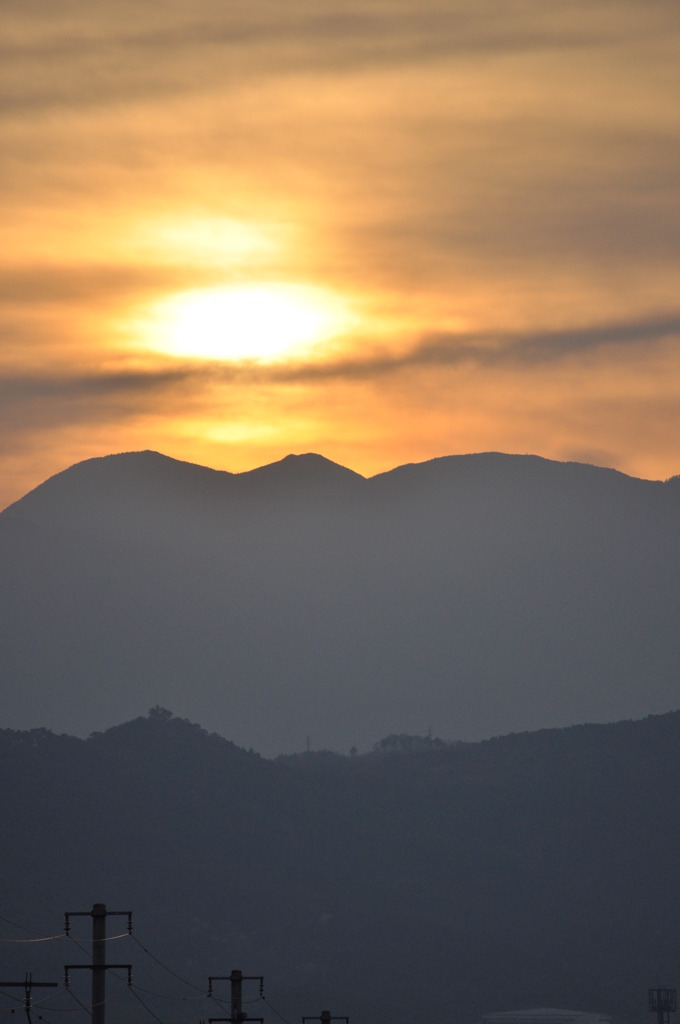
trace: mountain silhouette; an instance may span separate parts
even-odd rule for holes
[[[6,725],[17,728],[40,726],[87,735],[160,703],[268,756],[306,748],[367,749],[379,735],[426,732],[431,724],[445,740],[472,740],[507,732],[657,714],[678,707],[680,555],[678,478],[662,484],[591,466],[497,453],[446,457],[365,478],[314,454],[294,456],[247,473],[232,474],[183,463],[151,451],[87,460],[50,479],[0,514],[0,649]]]

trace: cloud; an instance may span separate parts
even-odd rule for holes
[[[651,358],[651,346],[669,341],[675,342],[680,354],[680,313],[634,321],[592,325],[568,329],[481,334],[468,333],[428,335],[402,352],[376,348],[363,355],[343,355],[328,359],[266,363],[250,362],[229,363],[211,360],[177,360],[154,357],[154,365],[142,370],[107,369],[78,373],[61,372],[12,374],[0,376],[0,407],[13,418],[15,409],[36,402],[60,403],[65,408],[77,409],[80,402],[86,405],[79,415],[122,413],[126,407],[137,413],[161,394],[180,394],[215,386],[254,387],[322,384],[335,381],[360,381],[376,383],[407,371],[469,366],[480,369],[497,368],[521,370],[559,364],[574,357],[588,357],[609,348],[614,359],[616,350],[640,348]]]
[[[605,347],[618,348],[625,346],[648,345],[674,338],[680,343],[680,314],[657,316],[644,320],[602,324],[557,330],[552,329],[496,335],[492,345],[475,343],[484,339],[467,338],[462,347],[457,345],[457,337],[448,335],[436,336],[426,341],[412,353],[411,358],[417,363],[432,361],[436,364],[467,360],[480,365],[537,365],[559,361],[575,355],[588,355]]]
[[[556,330],[546,329],[533,331],[479,334],[466,332],[427,335],[407,350],[396,353],[385,350],[375,351],[365,356],[340,357],[334,360],[282,365],[236,367],[229,372],[237,377],[282,382],[307,382],[337,379],[356,380],[375,380],[408,370],[464,366],[521,369],[559,363],[574,356],[589,356],[606,347],[613,350],[629,347],[644,346],[645,353],[650,354],[650,346],[671,339],[677,341],[680,352],[680,313],[636,321],[618,322]]]
[[[69,305],[86,301],[90,304],[124,298],[129,299],[137,295],[147,296],[151,292],[174,290],[185,285],[188,267],[162,267],[151,265],[100,264],[94,261],[65,266],[52,263],[34,266],[13,266],[0,267],[0,306],[20,306],[24,304],[33,309],[42,305]],[[212,279],[208,271],[202,275],[207,280]],[[199,276],[196,269],[192,268],[193,275]]]
[[[0,376],[0,453],[6,470],[1,501],[9,502],[56,470],[90,455],[149,447],[202,464],[238,470],[272,461],[292,451],[316,450],[367,475],[404,462],[459,452],[493,450],[532,452],[554,458],[582,458],[652,478],[663,478],[677,471],[677,431],[680,427],[678,316],[583,327],[575,331],[540,331],[491,336],[464,335],[428,337],[399,354],[375,351],[359,357],[293,365],[253,365],[160,359],[143,370],[111,365],[79,372],[46,369]]]
[[[0,58],[10,82],[21,79],[21,88],[6,89],[3,109],[14,114],[66,105],[79,108],[161,96],[235,87],[241,79],[293,73],[336,73],[483,57],[614,45],[634,31],[643,36],[678,27],[671,5],[659,0],[647,0],[643,17],[633,0],[621,0],[616,6],[575,2],[568,5],[546,5],[538,0],[480,7],[463,0],[425,0],[415,9],[411,0],[329,3],[319,6],[299,1],[285,4],[264,2],[222,4],[209,0],[190,5],[66,4],[37,3],[12,18]]]
[[[649,447],[667,456],[677,370],[679,12],[677,0],[575,0],[567,5],[524,0],[482,5],[463,0],[349,0],[229,0],[141,4],[127,0],[25,0],[3,12],[0,184],[4,245],[0,260],[0,405],[5,447],[30,435],[37,453],[67,434],[69,458],[94,453],[92,437],[127,430],[133,447],[161,446],[158,435],[191,437],[197,457],[207,435],[244,437],[257,426],[286,447],[286,438],[321,437],[336,450],[344,435],[374,451],[395,436],[410,459],[469,447],[619,452],[631,438],[626,419],[644,409]],[[190,289],[258,282],[324,287],[361,312],[364,334],[338,339],[316,358],[283,365],[174,362],[132,348],[154,303]],[[217,225],[241,223],[257,237],[268,224],[286,225],[271,251],[243,256]],[[205,250],[184,228],[195,223],[213,224],[220,243]],[[169,228],[160,244],[142,238],[153,223]]]
[[[314,229],[318,248],[336,247],[349,269],[359,247],[362,274],[389,277],[399,289],[416,274],[429,280],[533,271],[611,278],[621,266],[637,266],[641,275],[677,258],[677,108],[674,70],[680,19],[668,3],[573,4],[513,3],[479,7],[469,2],[430,0],[415,10],[410,0],[362,4],[250,3],[223,4],[129,6],[67,4],[59,16],[39,3],[17,18],[16,41],[2,66],[9,83],[2,193],[15,210],[68,207],[77,213],[86,201],[112,211],[151,208],[164,199],[169,206],[203,205],[220,215],[235,207],[254,217],[265,202]],[[70,107],[57,116],[37,109],[55,103]],[[21,104],[36,104],[35,117],[21,114]]]
[[[179,367],[146,373],[124,371],[63,374],[56,372],[45,374],[6,375],[0,378],[0,419],[6,450],[11,450],[26,433],[37,438],[47,432],[78,424],[82,430],[90,431],[104,423],[121,425],[125,420],[134,420],[151,414],[156,406],[178,401],[191,375]]]

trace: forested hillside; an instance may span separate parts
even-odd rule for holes
[[[87,911],[95,902],[134,912],[134,939],[117,941],[107,958],[132,963],[139,994],[163,1022],[218,1016],[214,1007],[193,1003],[211,975],[227,975],[233,968],[264,975],[270,1004],[291,1021],[327,1006],[357,1022],[448,1020],[475,1022],[483,1012],[542,1005],[597,1010],[629,1022],[645,1019],[647,986],[680,982],[680,888],[677,884],[680,775],[680,713],[637,721],[513,735],[476,744],[386,743],[370,754],[347,757],[315,752],[268,761],[159,708],[145,716],[84,740],[43,731],[0,731],[1,811],[4,830],[2,918],[49,936],[61,932],[64,911]],[[5,974],[31,970],[61,979],[63,962],[88,962],[85,953],[66,942],[23,944],[3,943]],[[119,1011],[131,1020],[149,1020],[142,1006],[132,1000]],[[257,1003],[250,1015],[277,1019],[266,1003]],[[198,987],[189,990],[144,951]],[[4,938],[27,937],[4,923]],[[86,948],[89,923],[76,932]],[[87,1000],[87,981],[80,977],[79,997]]]

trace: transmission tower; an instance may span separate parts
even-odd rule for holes
[[[231,1017],[209,1018],[209,1024],[216,1024],[216,1022],[230,1022],[230,1024],[242,1024],[244,1020],[264,1022],[262,1017],[250,1017],[242,1010],[243,998],[243,982],[252,980],[259,981],[259,996],[263,996],[263,976],[244,976],[240,970],[233,970],[229,976],[209,976],[209,997],[213,997],[213,981],[229,981],[231,985]]]
[[[337,1017],[331,1015],[330,1011],[323,1010],[320,1015],[315,1017],[303,1016],[302,1019],[302,1024],[306,1024],[307,1021],[319,1021],[323,1024],[330,1024],[331,1021],[343,1021],[347,1024],[349,1024],[349,1017],[345,1016]]]
[[[669,1024],[670,1018],[670,1013],[677,1011],[677,990],[665,988],[651,988],[648,990],[649,1000],[649,1007],[650,1013],[656,1013],[658,1024]]]
[[[69,971],[82,969],[90,970],[92,975],[92,1024],[105,1024],[105,979],[107,969],[119,969],[127,971],[129,985],[131,985],[131,964],[107,964],[106,959],[106,917],[111,916],[127,916],[127,934],[132,932],[132,914],[128,911],[107,911],[105,904],[94,904],[90,912],[66,912],[64,931],[67,936],[70,932],[70,918],[76,916],[90,916],[92,920],[92,963],[88,965],[65,965],[65,986],[69,989]]]
[[[33,982],[31,973],[27,972],[23,982],[0,982],[0,988],[23,987],[25,991],[24,1008],[28,1022],[28,1024],[32,1024],[31,1012],[32,1006],[32,989],[36,987],[44,988],[45,987],[57,987],[57,982]]]

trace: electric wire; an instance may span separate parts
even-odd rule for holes
[[[205,1000],[206,995],[194,997],[190,1000],[185,997],[178,997],[170,995],[157,993],[142,986],[135,984],[128,984],[127,987],[130,992],[158,1024],[163,1024],[163,1022],[139,994],[140,991],[158,998],[174,999],[176,1001],[185,1002],[190,1001]],[[120,981],[124,981],[124,978],[113,970],[113,977]],[[184,981],[184,979],[179,978],[179,980]],[[155,959],[152,954],[149,954]]]
[[[23,944],[52,941],[58,939],[62,939],[66,936],[63,933],[54,935],[28,939],[16,939],[0,937],[0,942],[19,944]]]
[[[225,1003],[218,998],[211,994],[208,998],[209,998],[222,1010],[226,1013],[228,1012],[231,1018],[231,1008],[226,1006]]]
[[[67,984],[66,990],[89,1016],[92,1016],[92,1009],[84,1004],[75,994],[72,990],[71,986]],[[86,947],[76,940],[69,934],[67,936],[72,943],[80,950],[88,956],[89,952]],[[95,1005],[98,1006],[106,1005],[107,999]],[[82,965],[86,967],[90,965]]]
[[[50,1014],[55,1013],[71,1013],[75,1012],[73,1008],[61,1007],[50,1007],[49,1011]]]
[[[259,998],[261,998],[274,1013],[278,1018],[284,1022],[284,1024],[292,1024],[285,1016],[278,1011],[264,995]]]
[[[14,928],[18,928],[19,932],[27,932],[35,934],[33,935],[38,935],[43,939],[57,939],[61,938],[61,935],[45,935],[45,933],[40,931],[36,928],[27,928],[26,925],[19,925],[14,921],[10,921],[9,918],[3,918],[2,914],[0,914],[0,920],[6,925],[10,925]],[[39,940],[26,939],[25,941],[30,942]]]
[[[181,982],[194,990],[199,991],[205,995],[205,988],[194,984],[181,976],[169,967],[140,942],[136,935],[130,936],[136,944],[153,960],[161,967],[171,975]]]
[[[86,947],[69,933],[67,937],[71,943],[72,943],[83,952],[89,955],[89,952]]]
[[[31,1011],[35,1011],[41,1007],[46,1006],[49,1002],[58,997],[55,995],[47,996],[43,999],[36,1002],[35,1000],[30,1000],[30,1007]],[[25,997],[15,996],[3,990],[2,995],[11,1000],[24,1006],[26,1001]],[[50,1013],[55,1012],[73,1012],[55,1007],[49,1007]],[[0,1009],[0,1013],[5,1012],[15,1013],[17,1008],[12,1007],[10,1008],[4,1008]],[[41,1016],[39,1019],[43,1019]]]
[[[83,953],[88,956],[90,955],[90,951],[81,942],[77,940],[69,933],[67,935],[65,932],[65,937],[67,937],[70,941],[74,945]],[[109,937],[113,939],[118,938],[128,937],[130,933],[127,932],[123,933],[118,934],[120,935]],[[91,1011],[81,1003],[81,1006],[91,1015]],[[70,986],[68,988],[69,993],[71,991]],[[78,1002],[77,997],[74,996]],[[115,971],[114,974],[115,977]]]
[[[227,1014],[232,1010],[223,1001],[213,995],[207,996],[204,988],[181,976],[154,954],[131,932],[126,931],[97,941],[113,941],[131,937],[141,950],[163,969],[178,981],[201,994],[192,998],[186,997],[169,996],[135,985],[127,985],[132,994],[158,1024],[164,1024],[138,994],[142,991],[158,998],[173,998],[182,1002],[198,1001],[210,997],[216,1005]],[[45,935],[12,920],[0,915],[0,921],[24,932],[33,933],[33,938],[15,939],[0,937],[0,942],[15,944],[22,944],[60,940],[66,938],[84,954],[89,955],[89,950],[69,933],[64,932],[51,935]],[[242,1001],[248,1005],[263,1000],[272,1012],[285,1024],[292,1024],[286,1017],[277,1010],[264,995]],[[79,1010],[92,1017],[92,1009],[80,1000],[69,986],[66,990],[74,1001],[78,1004]],[[73,1009],[50,1007],[50,1013],[74,1012]],[[2,993],[9,999],[21,1005],[23,1000],[8,993]],[[16,1013],[17,1007],[0,1008],[0,1013]],[[51,1024],[44,1016],[36,1014],[37,1019],[46,1024]]]
[[[163,1024],[163,1022],[150,1008],[138,994],[133,987],[130,987],[130,992],[138,1001],[155,1021],[159,1024]]]
[[[127,931],[125,932],[95,940],[98,944],[100,943],[112,941],[131,937],[131,933]],[[64,933],[60,936],[54,936],[60,938],[68,938],[77,945],[79,945],[78,941],[73,938],[69,931],[69,933]],[[21,940],[22,941],[31,941],[32,940]],[[85,947],[81,947],[85,951]]]
[[[1,938],[0,941],[11,943],[25,943],[51,941],[65,937],[63,933],[52,935],[46,935],[38,930],[29,928],[16,922],[6,918],[0,915],[0,921],[24,932],[33,933],[35,937],[23,939],[19,939]]]
[[[67,937],[71,943],[75,946],[82,952],[89,956],[89,951],[82,944],[72,937],[69,932]],[[90,1016],[92,1016],[91,1010],[82,1003],[75,995],[72,991],[70,985],[66,984],[66,989],[71,995]]]
[[[59,993],[55,993],[51,995],[45,995],[44,998],[37,1000],[31,999],[31,1005],[34,1009],[47,1006],[50,1002],[59,997]],[[50,1013],[56,1009],[54,1007],[50,1007]]]
[[[75,994],[70,987],[66,990],[74,1000],[79,1004],[80,1008],[84,1011],[92,1018],[92,1010],[85,1005]]]
[[[241,1001],[242,1005],[250,1005],[258,1002],[264,997],[260,995],[248,998],[242,998]],[[212,993],[207,998],[211,999],[221,1008],[227,1010],[227,1008],[223,1001]]]
[[[156,963],[179,981],[201,993],[201,996],[192,997],[192,1000],[206,999],[205,989],[195,985],[175,972],[156,956],[133,935],[129,931],[110,938],[131,937],[136,944]],[[137,1000],[157,1022],[157,1024],[163,1024],[138,994],[140,990],[156,996],[160,995],[144,989],[138,985],[128,986]],[[74,945],[84,953],[89,955],[89,950],[69,934],[68,937]],[[112,976],[120,980],[125,980],[114,971]],[[89,1009],[81,1003],[82,1008],[92,1015]],[[183,997],[179,997],[180,1001],[188,1001]],[[171,996],[161,996],[161,998],[174,998]],[[74,996],[79,1003],[81,1002]]]
[[[208,998],[206,994],[194,996],[181,996],[165,993],[161,993],[135,983],[133,983],[133,987],[139,991],[161,999],[169,999],[178,1002],[201,1002]]]

